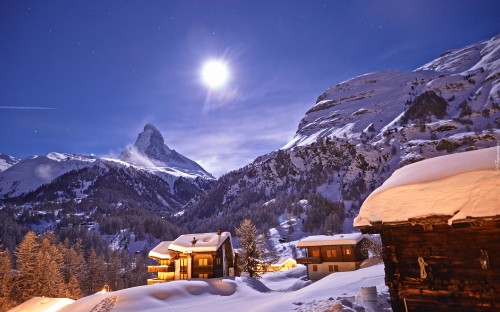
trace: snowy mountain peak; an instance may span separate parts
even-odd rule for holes
[[[149,151],[150,153],[155,149],[161,150],[165,147],[169,150],[168,146],[164,145],[164,139],[159,130],[152,124],[149,123],[144,126],[144,131],[140,133],[134,145],[137,149],[145,154]]]
[[[139,133],[138,137],[134,145],[127,148],[128,149],[120,154],[119,159],[138,166],[145,167],[149,169],[162,168],[168,167],[182,174],[183,173],[194,176],[198,176],[207,179],[213,179],[212,175],[206,171],[198,164],[194,161],[169,148],[165,143],[161,132],[153,125],[149,123],[145,125],[143,132]]]
[[[19,162],[20,159],[18,159],[12,156],[0,153],[0,172],[4,171],[12,166],[18,162]]]
[[[421,120],[421,133],[430,131],[434,133],[443,129],[436,123],[447,123],[456,130],[453,134],[460,132],[468,132],[472,129],[482,130],[500,126],[500,34],[490,39],[458,49],[448,51],[412,72],[400,72],[394,71],[378,72],[362,75],[340,83],[329,88],[319,96],[314,106],[308,110],[300,123],[294,139],[282,148],[285,149],[309,145],[323,138],[353,139],[366,144],[369,138],[378,141],[386,134],[407,125],[401,119],[407,120],[411,114],[419,105],[426,109],[429,100],[426,95],[432,94],[447,102],[445,114],[437,118],[426,120],[427,131]],[[427,133],[427,137],[422,136],[417,139],[428,139],[431,133]]]
[[[498,67],[500,56],[500,34],[488,40],[485,40],[475,44],[470,45],[466,47],[448,51],[443,53],[436,59],[418,68],[416,71],[425,70],[430,70],[451,73],[459,73],[471,70],[482,68],[486,70],[493,70]]]

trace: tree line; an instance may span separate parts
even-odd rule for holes
[[[58,297],[76,299],[93,294],[103,289],[104,285],[108,285],[111,290],[116,290],[145,284],[147,279],[147,266],[145,256],[139,253],[131,256],[126,252],[116,251],[110,251],[105,254],[98,254],[93,247],[85,252],[81,239],[72,244],[66,238],[63,243],[53,232],[47,232],[41,235],[36,235],[33,231],[29,231],[11,254],[8,248],[0,247],[0,311],[5,311],[35,296]]]

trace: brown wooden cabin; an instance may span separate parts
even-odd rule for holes
[[[500,251],[500,218],[486,218],[466,220],[448,225],[447,221],[450,217],[428,217],[398,224],[374,224],[369,227],[359,227],[363,233],[380,233],[383,245],[383,258],[385,266],[386,282],[390,292],[393,311],[500,311],[500,272],[499,267]]]
[[[230,232],[220,232],[214,233],[206,233],[188,234],[182,235],[174,241],[166,241],[162,242],[149,252],[149,257],[159,263],[155,265],[148,266],[148,273],[157,273],[156,277],[148,279],[148,284],[152,284],[175,280],[198,278],[209,278],[230,276],[234,276],[234,258]]]
[[[303,264],[307,266],[307,271],[308,279],[313,280],[318,280],[334,272],[349,271],[359,269],[360,263],[368,258],[368,251],[360,247],[365,236],[360,233],[353,233],[351,234],[325,235],[318,235],[306,237],[298,242],[297,247],[306,249],[307,257],[296,258],[297,264]]]
[[[361,207],[359,216],[354,220],[354,225],[364,233],[379,233],[383,244],[383,259],[385,266],[385,280],[390,292],[393,311],[500,311],[500,172],[495,168],[496,148],[491,148],[471,152],[467,152],[429,159],[399,169],[378,189],[371,194]]]

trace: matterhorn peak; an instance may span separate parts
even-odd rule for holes
[[[204,170],[199,164],[171,149],[165,144],[164,139],[160,131],[155,126],[148,122],[144,127],[143,132],[139,133],[138,137],[133,146],[129,146],[126,151],[122,152],[119,158],[124,161],[128,162],[135,165],[149,168],[160,167],[166,167],[174,169],[178,171],[203,177],[204,178],[213,178],[213,176]]]
[[[164,143],[164,139],[161,133],[154,125],[148,123],[144,126],[144,130],[139,134],[137,139],[134,145],[139,151],[145,154],[149,153],[154,152],[153,150],[163,149],[165,147],[170,150]]]

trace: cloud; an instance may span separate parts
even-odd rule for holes
[[[0,109],[4,109],[21,110],[54,110],[57,108],[47,107],[38,107],[20,106],[0,106]]]
[[[238,88],[227,89],[229,90],[215,91],[208,91],[203,108],[203,112],[207,112],[223,108],[233,103],[238,102],[245,100],[245,98]]]
[[[44,164],[37,166],[35,169],[35,175],[46,182],[48,182],[52,181],[53,177],[53,169],[51,165],[42,165]]]
[[[164,166],[166,165],[160,162],[155,162],[139,151],[137,149],[135,146],[132,145],[127,148],[127,150],[125,153],[125,157],[127,161],[135,165],[145,167],[147,168],[160,166]]]
[[[228,114],[227,118],[218,118],[214,119],[208,118],[196,127],[188,127],[180,126],[176,129],[169,128],[170,138],[167,144],[174,148],[180,153],[196,161],[206,170],[216,176],[238,169],[250,163],[257,157],[279,149],[292,139],[299,120],[303,113],[290,114],[290,108],[271,108],[256,113],[244,112],[239,112],[240,116],[236,117],[233,113]],[[285,113],[279,111],[285,110]]]

